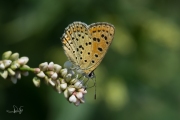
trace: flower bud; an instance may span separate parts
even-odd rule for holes
[[[73,103],[76,103],[77,99],[74,95],[73,95],[69,97],[69,101]]]
[[[5,69],[5,65],[1,62],[0,63],[0,70],[4,70]]]
[[[17,82],[17,78],[14,76],[12,76],[11,79],[12,83],[16,84]]]
[[[65,98],[68,98],[69,96],[68,90],[66,89],[65,88],[64,94]]]
[[[10,68],[7,69],[9,74],[12,76],[16,75],[15,74],[15,72]]]
[[[17,71],[15,75],[15,76],[17,79],[21,79],[21,75],[19,71]]]
[[[56,72],[50,77],[54,80],[57,79],[58,76]]]
[[[27,65],[24,65],[21,67],[26,68],[31,68]]]
[[[54,64],[54,71],[57,73],[59,73],[62,68],[60,65],[56,64]]]
[[[63,90],[67,88],[67,83],[62,83],[64,84],[60,84],[62,90]]]
[[[49,79],[46,75],[44,78],[47,85],[49,83]]]
[[[8,76],[8,71],[4,70],[5,71],[0,72],[1,78],[2,76],[5,80]]]
[[[13,61],[20,59],[19,58],[19,53],[13,53],[10,57],[9,59]]]
[[[84,98],[79,99],[81,103],[85,103],[84,96],[82,97]]]
[[[5,68],[11,65],[12,61],[10,60],[3,60],[3,61]]]
[[[71,87],[70,88],[69,86],[68,91],[70,95],[75,91],[75,88]]]
[[[62,91],[60,85],[58,85],[57,84],[56,89],[59,94],[63,92]]]
[[[78,80],[75,78],[71,80],[70,83],[71,84],[75,84]]]
[[[60,69],[62,70],[60,71],[62,76],[65,77],[67,75],[68,71],[65,67],[64,69]]]
[[[13,64],[12,63],[11,68],[13,70],[15,70],[19,67],[17,65]]]
[[[56,87],[56,89],[58,93],[62,93],[61,86],[60,85],[60,81],[58,80],[55,82],[57,83],[55,89]]]
[[[8,60],[12,53],[11,51],[6,51],[8,52],[4,52],[2,56],[3,61],[4,60]]]
[[[46,72],[45,73],[49,76],[47,77],[51,77],[54,73],[54,71],[48,71]]]
[[[14,71],[15,70],[20,67],[20,65],[17,61],[13,61],[11,65],[11,67]]]
[[[29,59],[28,57],[20,57],[22,58],[18,59],[18,63],[21,65],[23,65],[28,64],[26,63],[30,60]]]
[[[53,72],[54,68],[54,63],[52,62],[50,62],[48,66],[48,70],[52,70]]]
[[[75,94],[78,99],[84,98],[83,97],[83,96],[82,92],[76,92],[76,94]]]
[[[72,74],[67,74],[65,78],[66,82],[69,82],[71,80]]]
[[[79,106],[80,104],[80,100],[77,100],[74,104],[74,105]]]
[[[53,86],[55,86],[55,81],[53,81],[50,77],[48,83],[49,81],[49,85],[50,84]]]
[[[78,91],[83,93],[84,94],[88,93],[86,92],[88,91],[83,88],[79,89],[78,90]]]
[[[42,71],[36,75],[39,77],[42,78],[46,77],[45,76],[45,75],[43,71]]]
[[[48,63],[46,62],[42,63],[39,65],[39,67],[42,71],[46,71],[48,68]]]
[[[79,81],[75,83],[74,86],[74,87],[78,89],[81,88],[82,88],[82,83]]]
[[[34,72],[35,74],[40,73],[41,69],[40,71],[40,68],[34,68]]]
[[[33,82],[36,87],[40,87],[40,82],[41,82],[39,78],[38,77],[34,77],[33,80]]]
[[[59,79],[61,84],[66,83],[66,81],[64,79],[60,78]]]

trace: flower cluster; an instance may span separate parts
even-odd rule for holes
[[[19,54],[17,53],[13,53],[13,55],[11,51],[8,51],[6,52],[2,55],[2,60],[0,60],[0,76],[5,79],[9,79],[15,84],[16,84],[18,79],[21,79],[21,75],[28,76],[28,71],[21,71],[20,68],[28,68],[30,67],[26,65],[29,60],[29,58],[27,57],[23,57],[19,58]]]
[[[71,103],[73,103],[77,106],[85,102],[84,97],[84,96],[87,92],[83,83],[83,81],[85,77],[84,76],[82,81],[81,79],[80,81],[79,74],[77,74],[75,68],[73,71],[73,66],[71,62],[65,62],[64,68],[63,68],[59,65],[52,62],[49,63],[45,62],[40,64],[38,68],[32,68],[27,65],[26,65],[30,58],[26,57],[19,57],[19,53],[13,53],[10,51],[6,51],[2,56],[2,60],[0,60],[0,76],[5,79],[9,79],[15,84],[16,84],[18,79],[21,79],[21,75],[28,76],[28,72],[33,72],[35,75],[34,79],[33,77],[33,82],[36,87],[40,86],[41,81],[45,81],[48,85],[52,86],[58,93],[64,93],[65,98]]]
[[[45,82],[52,86],[58,93],[64,93],[65,98],[71,103],[74,103],[77,107],[80,103],[84,103],[84,94],[88,93],[87,92],[85,89],[84,85],[82,83],[77,77],[76,73],[71,69],[70,68],[66,68],[62,69],[63,68],[59,65],[52,62],[49,63],[45,62],[39,65],[40,72],[37,72],[37,77],[35,77],[34,76],[33,81],[35,85],[35,86],[39,87],[40,86],[40,82],[42,79],[46,81]],[[65,67],[67,67],[67,63],[69,63],[69,61],[65,63]]]

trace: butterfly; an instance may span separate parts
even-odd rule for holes
[[[65,29],[64,33],[61,39],[62,39],[63,48],[65,52],[66,55],[71,63],[75,66],[76,70],[83,74],[88,78],[93,78],[94,76],[94,71],[101,62],[105,55],[109,47],[112,42],[114,36],[115,30],[114,26],[111,24],[104,22],[99,22],[88,25],[82,22],[74,22],[71,24],[66,28]]]

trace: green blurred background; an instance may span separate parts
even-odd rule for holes
[[[104,59],[95,72],[97,80],[97,99],[94,101],[94,88],[88,90],[88,94],[86,94],[86,102],[77,107],[67,102],[63,95],[56,92],[49,86],[43,83],[40,88],[36,88],[32,83],[33,73],[30,73],[30,76],[24,77],[15,85],[8,81],[0,78],[0,120],[49,120],[180,120],[180,39],[180,1],[176,0],[106,0],[24,0],[0,0],[0,54],[9,50],[20,53],[20,56],[28,56],[30,60],[28,65],[32,67],[36,67],[41,63],[47,61],[56,63],[62,65],[67,59],[64,53],[60,39],[66,26],[75,21],[81,21],[90,24],[96,22],[108,22],[114,25],[116,29],[114,40],[107,53]],[[23,106],[23,114],[9,114],[5,110],[13,110],[13,105],[19,106]]]

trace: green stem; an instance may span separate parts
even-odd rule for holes
[[[23,71],[29,71],[34,72],[35,70],[35,68],[22,67],[18,68]]]

